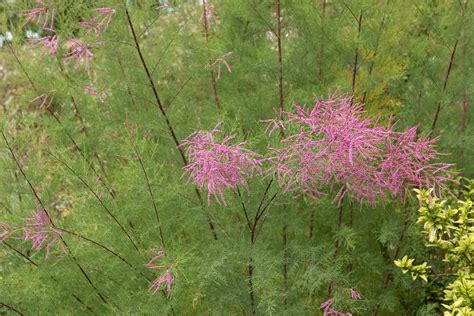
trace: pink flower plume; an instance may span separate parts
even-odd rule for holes
[[[271,158],[274,165],[272,172],[276,172],[280,185],[287,191],[301,191],[317,198],[324,188],[340,187],[336,198],[340,200],[347,194],[359,201],[374,204],[378,199],[383,198],[388,194],[399,197],[408,188],[415,186],[442,186],[451,176],[449,169],[452,165],[436,162],[440,155],[434,148],[435,139],[417,138],[416,128],[397,133],[390,127],[377,126],[369,119],[364,117],[362,106],[352,104],[350,97],[345,96],[326,100],[317,100],[313,108],[307,109],[296,105],[295,112],[285,112],[288,119],[284,121],[268,120],[270,131],[285,128],[287,137],[281,141],[281,148],[271,148],[275,155]]]
[[[229,143],[236,137],[233,135],[224,137],[221,141],[217,140],[216,136],[220,131],[220,123],[211,131],[197,131],[184,140],[181,145],[186,148],[186,154],[190,162],[183,169],[189,176],[190,181],[199,187],[207,189],[208,193],[208,204],[212,194],[218,202],[225,205],[224,192],[227,189],[232,189],[240,185],[247,187],[247,179],[253,177],[254,174],[260,171],[261,160],[258,159],[260,156],[244,147],[245,142],[240,143],[233,145]]]
[[[42,211],[32,212],[32,217],[25,219],[26,223],[23,229],[23,235],[21,239],[25,241],[32,241],[32,250],[38,251],[46,247],[46,257],[47,259],[52,248],[60,242],[61,237],[62,233],[60,231],[53,227],[46,214]],[[61,250],[64,250],[61,243]]]
[[[93,56],[93,54],[91,50],[92,46],[84,43],[78,39],[72,39],[68,41],[69,51],[64,57],[65,60],[76,60],[76,68],[82,63],[84,63],[85,67],[88,67],[89,63]],[[98,42],[94,44],[101,44]]]
[[[101,103],[104,103],[105,101],[105,97],[104,93],[99,93],[94,87],[85,85],[81,87],[82,88],[84,92],[92,96],[97,98]]]
[[[96,11],[98,14],[93,18],[89,20],[81,22],[79,23],[82,27],[86,28],[88,33],[94,33],[98,35],[107,31],[112,20],[113,15],[116,13],[116,10],[112,8],[97,8]]]
[[[172,286],[174,281],[174,277],[168,268],[166,271],[155,279],[150,287],[150,291],[154,294],[160,289],[163,284],[167,285],[166,286],[165,290],[168,296],[171,294]],[[154,248],[149,249],[155,255],[149,262],[144,265],[149,268],[155,270],[159,270],[164,268],[164,267],[155,263],[155,261],[162,259],[166,255],[164,250],[158,250]]]
[[[36,3],[40,5],[39,7],[23,11],[23,13],[26,17],[26,23],[30,22],[42,27],[44,29],[50,30],[54,30],[54,21],[55,13],[54,9],[50,10],[43,0],[36,0]]]
[[[41,46],[41,50],[43,54],[48,53],[52,55],[54,55],[57,51],[59,47],[59,39],[57,35],[51,34],[53,35],[48,35],[40,38],[38,39],[32,39],[30,40],[31,44],[31,47],[34,47]]]

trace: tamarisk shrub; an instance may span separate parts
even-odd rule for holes
[[[413,218],[419,202],[409,194],[412,188],[426,188],[433,199],[450,186],[450,159],[459,163],[460,172],[471,173],[470,112],[472,29],[472,3],[420,1],[415,4],[397,2],[299,1],[270,0],[254,1],[207,0],[203,1],[19,0],[0,5],[0,20],[15,36],[0,52],[0,122],[10,146],[0,144],[0,313],[46,314],[145,315],[292,315],[353,314],[408,315],[425,313],[432,289],[397,274],[393,262],[407,254],[431,263]],[[54,229],[29,212],[39,200],[54,222]],[[446,304],[454,304],[463,283],[453,283]],[[312,93],[324,94],[328,91],[350,91],[350,96],[331,95],[312,100]],[[439,119],[430,137],[426,136],[439,102]],[[63,258],[51,255],[62,250],[58,238],[67,250]],[[23,34],[38,35],[37,41],[26,41]],[[442,153],[454,150],[455,155],[446,158]]]

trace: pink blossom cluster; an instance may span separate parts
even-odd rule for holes
[[[233,52],[228,52],[223,55],[215,59],[210,65],[212,67],[218,66],[217,67],[217,75],[218,73],[217,79],[221,79],[222,67],[223,66],[225,66],[228,72],[231,73],[232,71],[230,65],[227,61],[226,58],[233,54]]]
[[[99,36],[100,34],[106,32],[112,20],[113,15],[116,13],[116,10],[112,8],[97,8],[96,11],[98,14],[94,17],[92,19],[81,22],[80,21],[80,25],[86,29],[88,33],[94,33]]]
[[[352,313],[347,313],[341,312],[333,308],[332,306],[334,302],[334,300],[333,299],[329,299],[326,301],[320,306],[323,311],[323,316],[352,316]]]
[[[219,141],[215,135],[220,132],[220,123],[211,131],[198,131],[192,134],[182,142],[181,146],[186,147],[186,153],[189,163],[182,169],[188,174],[191,181],[199,187],[207,189],[208,193],[208,204],[213,194],[218,203],[225,205],[224,194],[225,189],[236,188],[239,184],[247,188],[247,180],[260,171],[262,161],[260,160],[260,156],[244,147],[245,143],[229,144],[235,137],[234,135],[228,136]]]
[[[316,198],[322,195],[322,191],[337,190],[336,199],[341,201],[344,196],[348,195],[361,203],[366,202],[373,205],[381,198],[401,196],[412,187],[436,187],[441,190],[452,177],[451,164],[437,162],[440,154],[435,148],[436,139],[418,136],[416,127],[400,132],[395,131],[393,125],[386,127],[375,125],[365,114],[361,105],[351,103],[351,97],[345,96],[319,100],[310,110],[297,105],[294,112],[281,112],[278,120],[267,120],[269,133],[278,130],[284,131],[285,137],[278,148],[270,148],[270,157],[263,159],[255,153],[244,148],[245,143],[234,145],[228,144],[235,136],[224,137],[222,141],[217,141],[215,135],[219,130],[220,123],[212,132],[202,131],[196,132],[187,138],[182,145],[187,148],[186,153],[190,162],[184,169],[192,182],[208,191],[208,202],[213,194],[217,201],[225,205],[224,196],[225,189],[235,188],[239,185],[247,186],[247,179],[261,169],[261,163],[265,160],[271,162],[268,174],[276,175],[285,192],[296,191]]]
[[[82,86],[83,91],[91,96],[96,97],[101,103],[105,102],[105,97],[104,93],[99,93],[94,87],[85,85],[86,86]]]
[[[174,278],[169,269],[168,268],[165,272],[154,280],[150,288],[152,294],[156,294],[156,292],[160,289],[163,284],[166,284],[166,291],[167,295],[170,295]],[[164,268],[163,266],[155,264],[155,261],[162,259],[165,255],[165,250],[158,250],[154,248],[149,249],[155,256],[147,263],[144,265],[147,267],[154,270],[159,270]]]
[[[56,34],[54,26],[55,10],[48,7],[43,0],[36,0],[39,7],[23,11],[26,16],[27,22],[31,22],[43,27],[43,29],[50,33],[40,38],[31,40],[32,47],[42,46],[42,53],[56,54],[59,48],[59,38]],[[83,41],[76,38],[71,38],[66,44],[68,51],[63,58],[66,60],[76,60],[76,67],[82,64],[87,68],[93,56],[91,49],[93,46],[102,44],[98,41],[88,44]],[[94,18],[78,23],[87,30],[87,33],[95,33],[97,36],[107,31],[109,27],[116,10],[112,8],[96,8],[97,15]]]
[[[93,56],[91,49],[93,47],[89,44],[87,44],[82,41],[78,39],[73,38],[68,41],[69,45],[69,51],[64,57],[65,60],[76,60],[76,67],[79,67],[83,62],[86,68],[87,68]]]
[[[49,33],[49,34],[37,39],[30,39],[31,45],[33,48],[36,47],[41,46],[41,51],[43,54],[48,53],[54,55],[57,51],[59,47],[59,39],[55,32],[54,24],[55,16],[55,9],[49,9],[43,0],[35,0],[40,5],[39,7],[24,11],[27,21],[27,23],[30,22],[42,27],[45,32]]]
[[[42,27],[44,29],[54,30],[54,9],[50,10],[43,0],[36,0],[36,3],[40,5],[39,7],[23,11],[23,12],[27,19],[26,23],[30,22]]]
[[[32,241],[32,250],[38,251],[46,247],[46,257],[47,259],[52,248],[57,245],[61,238],[62,233],[53,226],[44,211],[37,211],[32,213],[32,217],[25,219],[26,223],[23,229],[23,235],[21,239],[25,241]],[[59,250],[64,250],[61,243],[61,249]]]
[[[287,137],[282,140],[280,148],[271,148],[273,166],[271,171],[277,174],[281,186],[287,191],[301,191],[317,198],[324,188],[338,188],[337,199],[341,199],[347,194],[359,201],[374,204],[378,198],[384,198],[387,194],[400,197],[406,189],[412,186],[441,186],[450,176],[450,164],[436,163],[439,154],[434,147],[436,139],[417,138],[415,127],[402,132],[394,132],[393,126],[385,127],[377,126],[369,119],[363,117],[364,113],[362,106],[352,104],[350,97],[345,96],[326,100],[317,100],[313,108],[307,109],[297,105],[294,112],[285,112],[287,119],[283,121],[272,121],[269,128],[270,132],[276,129],[285,129]]]
[[[41,48],[41,52],[44,54],[48,53],[52,55],[54,55],[57,51],[59,47],[59,40],[58,36],[54,34],[50,34],[37,39],[31,39],[31,47],[36,48],[34,47],[40,46]]]
[[[329,299],[322,303],[320,307],[323,311],[323,316],[352,316],[352,313],[348,312],[348,313],[338,311],[333,307],[334,301],[333,299]],[[355,290],[351,288],[349,290],[351,298],[352,299],[357,300],[361,300],[362,298],[361,294]]]

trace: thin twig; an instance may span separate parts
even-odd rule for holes
[[[351,102],[352,104],[353,100],[355,94],[356,84],[357,71],[358,67],[359,51],[359,46],[357,42],[356,45],[354,60],[352,76],[351,91]],[[363,16],[361,12],[358,19],[358,33],[357,38],[361,37],[360,36],[362,23],[362,18]]]
[[[10,305],[3,302],[0,302],[0,306],[2,306],[20,315],[25,315],[25,314],[14,307]]]
[[[147,172],[142,158],[131,135],[130,136],[131,131],[130,131],[128,126],[126,126],[126,130],[127,130],[130,142],[137,159],[139,163],[144,176],[149,195],[151,200],[152,206],[154,210],[160,235],[161,243],[164,250],[166,248],[164,239],[163,234],[162,224],[160,218],[158,208],[156,204],[149,177]]]
[[[456,40],[451,54],[449,63],[445,74],[444,83],[442,88],[442,92],[443,96],[446,90],[449,78],[454,62],[455,53],[457,48],[458,42],[458,40]],[[440,112],[441,108],[441,101],[439,101],[437,105],[437,107],[430,131],[430,135],[432,134],[436,126]]]
[[[217,86],[215,75],[212,65],[212,60],[209,60],[209,63],[208,63],[210,70],[211,86],[215,102],[218,109],[220,110],[221,108],[220,100],[218,95]],[[202,0],[203,4],[203,21],[205,33],[206,42],[208,43],[209,41],[208,18],[207,19],[208,11],[208,4],[206,0]]]
[[[68,169],[86,188],[96,199],[102,207],[106,212],[120,228],[132,244],[135,249],[139,252],[139,250],[137,246],[128,232],[120,222],[118,219],[111,211],[107,206],[102,199],[86,181],[71,167],[64,161],[58,157],[53,154],[49,151],[49,155]]]
[[[186,157],[169,119],[167,115],[164,107],[159,96],[157,88],[148,67],[141,50],[137,37],[134,26],[131,19],[128,9],[125,9],[125,11],[128,23],[131,30],[135,45],[136,50],[139,57],[144,70],[150,83],[152,91],[156,101],[156,104],[165,121],[168,131],[173,140],[175,146],[179,153],[184,165],[188,164]],[[207,217],[208,225],[210,229],[214,239],[217,240],[217,235],[215,231],[214,225],[211,219],[210,214],[204,205],[202,197],[198,189],[195,187],[195,192],[202,207]]]

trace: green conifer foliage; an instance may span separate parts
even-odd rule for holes
[[[408,1],[212,0],[199,1],[173,0],[77,0],[19,0],[0,3],[0,36],[10,31],[14,37],[0,48],[0,121],[4,137],[0,141],[0,314],[193,315],[209,314],[216,315],[322,315],[326,309],[320,306],[331,298],[330,308],[355,315],[433,315],[441,307],[433,305],[433,289],[448,286],[444,302],[454,315],[463,279],[438,285],[430,273],[447,264],[456,267],[459,262],[449,254],[466,248],[465,244],[444,250],[450,262],[433,261],[417,222],[418,196],[409,190],[403,197],[386,197],[369,206],[349,197],[337,200],[338,187],[325,186],[318,200],[296,192],[284,192],[272,171],[248,180],[248,187],[240,185],[224,191],[225,204],[207,200],[207,189],[197,188],[182,170],[189,159],[182,141],[195,131],[210,131],[222,120],[222,135],[236,135],[229,145],[246,141],[244,148],[265,156],[294,130],[265,132],[268,120],[289,118],[279,110],[293,113],[298,105],[314,106],[314,99],[349,94],[351,104],[364,103],[365,117],[397,131],[419,124],[418,135],[440,136],[436,149],[452,155],[442,156],[442,161],[454,163],[461,174],[469,177],[474,173],[473,155],[472,66],[473,4],[468,1]],[[48,257],[45,248],[32,249],[32,234],[25,236],[25,218],[48,212],[38,234],[55,241]],[[55,14],[54,33],[37,23],[26,23],[25,11],[40,7]],[[33,32],[40,36],[56,35],[60,42],[53,55],[31,42]],[[83,22],[98,23],[105,13],[112,15],[107,30],[93,31]],[[428,279],[429,285],[402,276],[393,261],[415,276]],[[161,288],[153,295],[153,283],[161,278]],[[423,261],[411,262],[404,253]],[[264,160],[261,168],[268,170],[269,161]],[[105,7],[116,11],[96,11]]]

